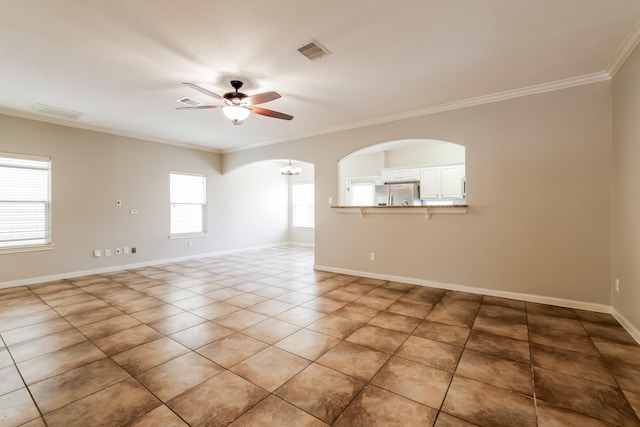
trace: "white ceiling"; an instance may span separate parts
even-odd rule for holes
[[[0,0],[0,112],[157,141],[227,151],[365,125],[525,93],[534,85],[539,90],[607,79],[639,40],[640,0],[323,0],[178,0]],[[218,109],[178,111],[176,99],[186,96],[214,105],[217,101],[180,84],[191,81],[219,94],[232,90],[228,83],[233,77],[245,81],[244,92],[251,94],[277,90],[283,97],[261,106],[295,116],[291,122],[252,114],[242,126],[234,126]],[[36,114],[31,109],[39,103],[85,113],[79,120],[69,121]],[[332,54],[311,62],[296,49],[315,39]]]

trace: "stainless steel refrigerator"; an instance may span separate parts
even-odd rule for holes
[[[399,183],[395,184],[375,185],[375,206],[411,206],[420,204],[419,193],[419,187],[418,183]]]

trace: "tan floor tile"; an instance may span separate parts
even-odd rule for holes
[[[272,392],[291,378],[311,363],[303,358],[274,347],[268,347],[232,367],[230,370],[236,374],[269,391]]]
[[[130,374],[134,376],[188,352],[188,348],[167,337],[162,338],[142,344],[138,346],[112,356],[112,359],[126,370]]]
[[[325,313],[302,307],[295,307],[274,317],[277,319],[303,327],[304,327],[318,320],[326,315]]]
[[[246,308],[265,301],[269,300],[268,298],[250,293],[244,293],[227,299],[226,298],[225,303],[230,304],[234,306],[242,308]],[[256,289],[263,288],[260,287]]]
[[[57,375],[103,358],[107,357],[100,349],[90,342],[84,342],[58,351],[27,360],[18,364],[18,367],[25,381],[28,385]]]
[[[273,344],[301,329],[301,327],[273,318],[270,318],[241,331],[242,333],[269,344]]]
[[[216,302],[190,311],[194,314],[209,320],[213,320],[219,317],[221,317],[239,310],[239,308],[233,305],[229,304],[225,302]]]
[[[348,405],[355,395],[364,387],[365,383],[333,370],[314,363],[312,364],[276,391],[276,395],[327,423],[331,424]]]
[[[566,318],[570,318],[574,319],[578,318],[574,309],[531,302],[526,302],[526,310],[528,314]]]
[[[67,316],[88,311],[96,310],[96,309],[108,306],[108,304],[101,300],[94,297],[92,300],[84,302],[71,304],[55,308],[58,313],[63,316]]]
[[[333,315],[342,317],[360,322],[365,323],[372,319],[380,313],[378,309],[356,304],[348,304],[333,313]]]
[[[489,317],[478,315],[473,324],[473,329],[507,337],[523,341],[527,341],[529,336],[527,325],[521,323],[508,321],[494,317]]]
[[[441,300],[438,304],[437,303],[426,317],[427,320],[440,323],[447,324],[452,326],[465,327],[470,328],[473,324],[477,311],[477,304],[465,301],[454,300],[444,301]]]
[[[279,398],[274,395],[271,395],[230,424],[230,427],[254,427],[261,426],[265,427],[289,425],[299,427],[328,427],[329,425]]]
[[[102,359],[34,384],[30,386],[30,390],[42,413],[47,413],[87,396],[130,377],[127,373],[110,359]]]
[[[391,354],[395,352],[406,339],[409,336],[406,334],[370,325],[364,325],[345,340],[352,343],[358,344]]]
[[[202,356],[195,353],[191,352],[164,363],[141,374],[136,377],[139,381],[160,399],[164,402],[168,401],[214,376],[224,371],[224,369]]]
[[[35,419],[39,419],[40,415],[29,393],[26,388],[22,388],[0,396],[0,420],[4,425],[11,426],[20,426]]]
[[[64,317],[68,322],[77,328],[81,326],[110,319],[125,314],[121,311],[111,306],[104,307],[71,315]]]
[[[506,359],[502,359],[495,356],[484,353],[471,350],[465,350],[461,358],[455,373],[459,375],[485,383],[503,389],[526,396],[533,396],[533,390],[530,365],[519,363]]]
[[[357,321],[337,316],[330,314],[307,326],[307,328],[340,339],[344,339],[353,333],[361,327],[362,323]]]
[[[617,383],[606,367],[602,358],[581,353],[563,350],[537,344],[531,344],[531,350],[532,364],[542,368],[610,385],[616,387]]]
[[[460,346],[460,347],[464,346],[471,331],[469,328],[448,325],[430,321],[425,319],[420,324],[413,332],[413,335],[452,345]]]
[[[7,349],[1,346],[0,347],[0,368],[13,365],[13,362]]]
[[[347,304],[346,302],[333,300],[333,299],[323,297],[319,297],[302,304],[301,307],[302,307],[328,314],[332,313],[338,310]]]
[[[520,323],[525,324],[527,321],[527,315],[525,311],[521,309],[517,309],[509,307],[500,306],[487,304],[482,304],[478,312],[478,315],[488,317],[492,317],[497,318],[503,320],[507,322],[516,323]]]
[[[143,298],[113,305],[117,308],[126,313],[129,314],[157,306],[162,305],[164,302],[154,297],[147,297]]]
[[[400,358],[392,357],[387,363],[376,375],[371,382],[372,384],[433,408],[439,408],[442,403],[452,377],[450,373],[433,368],[414,362]]]
[[[190,311],[215,302],[217,301],[202,295],[196,295],[191,297],[177,301],[173,302],[172,305],[176,306],[184,310]]]
[[[352,303],[372,308],[379,310],[385,310],[397,300],[393,299],[389,299],[384,297],[366,294],[353,301]]]
[[[634,410],[636,415],[640,421],[640,393],[636,393],[624,390],[623,391],[623,392],[628,401]]]
[[[46,301],[48,305],[54,308],[61,307],[67,305],[73,304],[77,304],[90,301],[99,301],[94,295],[90,294],[79,288],[76,288],[76,290],[66,290],[67,293],[71,292],[73,294],[64,296],[56,293],[47,295],[49,297],[40,297]]]
[[[538,426],[543,427],[562,427],[569,426],[592,427],[611,427],[613,425],[585,415],[580,414],[564,409],[554,407],[544,402],[537,402],[537,414]]]
[[[602,313],[575,309],[576,314],[579,319],[591,322],[599,323],[605,325],[610,325],[619,326],[619,322],[609,313]]]
[[[28,313],[12,315],[0,316],[0,333],[13,329],[35,324],[48,320],[57,319],[62,317],[54,310],[47,307],[46,309]]]
[[[186,312],[185,312],[156,320],[148,323],[149,326],[164,334],[171,334],[205,322],[206,320],[196,315]]]
[[[301,329],[301,330],[276,343],[275,346],[289,352],[303,357],[312,361],[316,359],[341,342],[339,339],[314,331],[307,329]]]
[[[191,425],[205,425],[220,426],[228,424],[269,394],[265,391],[229,371],[225,371],[169,401],[167,405]],[[226,391],[221,394],[221,390]]]
[[[387,427],[426,426],[432,425],[437,415],[437,410],[368,384],[333,425],[337,427],[368,426],[378,425]]]
[[[170,304],[162,304],[153,307],[131,313],[131,316],[143,323],[148,323],[164,318],[174,315],[179,314],[183,312],[183,310]]]
[[[225,301],[234,297],[236,297],[244,294],[244,292],[236,289],[228,288],[222,288],[205,294],[206,296],[215,300],[221,301]]]
[[[529,313],[527,315],[527,320],[529,324],[535,327],[546,330],[553,330],[559,332],[580,335],[587,335],[586,331],[579,320],[571,318],[558,317],[542,315],[538,315]]]
[[[240,333],[235,333],[207,345],[197,350],[197,352],[223,367],[228,368],[236,364],[269,346],[263,342],[257,340]]]
[[[388,359],[390,355],[369,348],[347,342],[342,342],[318,359],[317,363],[351,376],[363,381],[369,381]]]
[[[408,316],[388,312],[387,310],[379,314],[368,322],[368,324],[405,333],[411,333],[416,327],[420,323],[420,319]]]
[[[638,419],[620,389],[603,384],[539,368],[534,367],[534,385],[537,399],[541,400],[555,406],[590,416],[608,422],[619,425],[631,425],[638,423]]]
[[[438,414],[437,419],[433,427],[477,427],[477,425],[465,421],[441,411]],[[560,425],[556,427],[561,427]]]
[[[530,363],[530,350],[528,342],[497,335],[474,329],[472,330],[467,343],[466,349],[479,351],[496,356],[503,359],[508,359],[516,362],[525,363]]]
[[[605,340],[598,338],[591,338],[594,344],[606,360],[616,362],[620,362],[632,365],[640,365],[640,345],[636,344],[632,345]]]
[[[267,316],[275,316],[288,310],[296,306],[283,302],[277,300],[271,299],[254,305],[247,308],[248,310]]]
[[[129,379],[118,383],[45,415],[45,419],[49,426],[66,426],[71,427],[76,426],[80,427],[104,425],[123,425],[160,405],[160,402],[134,379]]]
[[[430,304],[417,304],[400,300],[399,300],[388,307],[386,311],[393,313],[413,317],[422,320],[432,310],[433,306]]]
[[[40,417],[33,420],[24,424],[21,424],[20,427],[47,427],[47,426],[43,418]]]
[[[461,352],[461,347],[454,346],[447,344],[415,336],[410,336],[401,346],[395,354],[400,357],[429,366],[450,372],[455,371]]]
[[[9,347],[12,355],[16,362],[20,362],[45,354],[51,353],[79,343],[86,342],[87,338],[74,329],[68,329],[63,331],[26,341]]]
[[[170,338],[194,350],[221,338],[232,334],[235,331],[212,322],[205,322],[187,329],[185,329],[169,336]]]
[[[17,390],[25,386],[15,366],[10,365],[0,369],[0,396],[7,393]]]
[[[513,308],[521,310],[525,310],[526,305],[524,301],[517,300],[498,297],[493,296],[485,295],[482,300],[482,304],[494,305]]]
[[[188,425],[166,406],[163,405],[156,408],[127,424],[127,427],[188,427]]]
[[[614,341],[623,344],[634,345],[638,344],[632,336],[621,326],[619,324],[613,325],[606,323],[599,323],[582,320],[581,322],[589,336],[604,339],[602,340]]]
[[[166,303],[172,303],[187,299],[199,295],[194,292],[178,288],[176,289],[154,295],[154,298]]]
[[[122,315],[106,319],[93,323],[83,325],[76,327],[79,331],[90,339],[95,340],[142,324],[137,320],[129,315],[123,314]]]
[[[146,325],[142,324],[142,325],[135,326],[98,339],[94,341],[99,348],[108,355],[113,355],[137,346],[157,339],[163,336],[155,330]]]
[[[456,375],[452,382],[441,410],[460,418],[465,421],[482,426],[510,427],[515,426],[536,426],[536,415],[533,400],[501,389]]]
[[[617,361],[606,361],[605,364],[608,367],[609,371],[614,377],[622,389],[631,391],[636,393],[640,393],[640,365],[632,365]]]
[[[273,299],[294,305],[303,304],[315,298],[314,296],[300,292],[296,291],[292,291],[287,293],[273,298]]]
[[[62,318],[50,320],[19,328],[14,329],[1,333],[5,343],[10,346],[36,338],[66,330],[72,327],[66,320]]]
[[[566,350],[579,352],[595,356],[600,356],[600,354],[589,337],[584,335],[570,334],[530,327],[529,332],[530,342],[545,345],[552,347]]]
[[[215,322],[224,326],[238,331],[249,327],[267,319],[268,317],[261,314],[242,309],[232,313],[215,319]]]

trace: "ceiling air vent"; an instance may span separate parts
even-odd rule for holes
[[[177,102],[183,104],[187,106],[193,107],[202,105],[202,102],[200,102],[191,98],[187,97],[184,97],[179,99],[178,98]]]
[[[78,112],[42,104],[37,104],[33,109],[34,112],[47,115],[76,120],[85,115],[85,113]]]
[[[312,41],[306,45],[297,49],[298,51],[310,60],[315,60],[320,58],[330,53],[328,50],[323,47],[316,41]]]

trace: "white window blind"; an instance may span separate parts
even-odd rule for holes
[[[377,179],[350,179],[348,182],[348,194],[349,200],[348,204],[351,206],[375,206],[375,185],[379,183]]]
[[[186,234],[202,233],[206,232],[206,175],[170,172],[170,200],[171,212],[170,219],[170,232],[172,236]]]
[[[10,250],[51,244],[50,213],[50,158],[14,154],[0,153],[0,250]]]
[[[314,215],[314,184],[292,184],[291,189],[292,211],[292,227],[304,227],[313,228],[315,220]]]

